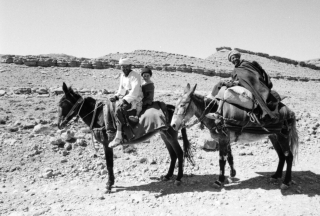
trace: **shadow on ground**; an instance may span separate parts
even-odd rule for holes
[[[186,176],[183,178],[183,182],[180,186],[176,186],[173,180],[162,182],[164,181],[156,181],[146,184],[134,186],[124,187],[119,185],[115,185],[116,190],[117,192],[125,190],[128,191],[147,191],[154,194],[159,197],[172,194],[176,194],[190,192],[206,192],[204,191],[220,192],[222,188],[218,189],[215,188],[213,183],[218,177],[218,175],[194,175],[192,176]],[[302,194],[307,195],[310,197],[320,195],[320,176],[310,171],[301,171],[299,172],[293,172],[293,182],[288,190],[282,190],[281,193],[285,196]],[[223,188],[228,191],[246,189],[250,189],[277,190],[281,190],[280,187],[282,179],[275,183],[270,183],[270,176],[274,173],[270,172],[257,172],[258,176],[245,180],[241,181],[241,179],[235,178],[228,178]]]

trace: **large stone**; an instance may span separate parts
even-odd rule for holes
[[[217,142],[214,140],[212,138],[208,130],[204,130],[200,132],[198,138],[199,136],[198,143],[200,144],[200,148],[207,150],[216,150],[217,146]]]
[[[90,62],[91,61],[85,60],[81,62],[80,67],[83,68],[92,68],[92,63]]]
[[[39,124],[35,126],[34,125],[33,133],[36,134],[50,134],[52,132],[52,128],[51,127],[46,125]]]
[[[15,57],[13,60],[14,63],[19,65],[23,64],[23,59],[20,57]]]
[[[48,89],[47,89],[43,87],[42,87],[38,89],[37,88],[36,93],[41,94],[48,94],[49,93]]]
[[[74,137],[75,133],[72,131],[67,131],[61,134],[61,138],[66,141],[68,141],[72,139],[74,139]]]
[[[31,88],[27,87],[16,87],[18,88],[14,88],[13,91],[15,94],[31,94],[32,90],[31,92]]]
[[[6,58],[1,58],[1,62],[4,63],[13,63],[13,57],[4,57]]]
[[[79,146],[86,147],[87,145],[87,143],[85,139],[77,139],[76,144]]]
[[[56,64],[57,64],[58,67],[67,67],[68,65],[67,61],[64,59],[58,59]]]
[[[57,87],[59,88],[52,88],[50,89],[51,93],[56,94],[56,95],[63,94],[64,93],[62,89],[62,87]]]
[[[23,129],[30,129],[34,128],[35,124],[34,122],[23,122],[21,125]]]
[[[103,67],[102,62],[99,60],[92,60],[92,67],[95,69],[102,69]]]
[[[79,67],[81,63],[79,62],[81,61],[77,60],[73,59],[74,60],[69,60],[68,63],[68,67]]]
[[[40,58],[38,61],[38,66],[47,67],[56,66],[57,60],[54,60],[50,58]]]
[[[63,144],[63,142],[61,138],[55,137],[50,137],[49,143],[52,145],[58,145]]]
[[[0,96],[4,96],[6,93],[6,91],[4,90],[0,90]]]
[[[23,58],[23,63],[27,66],[32,67],[36,67],[38,62],[38,59],[34,58],[25,58],[24,60]]]

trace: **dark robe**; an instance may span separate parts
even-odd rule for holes
[[[270,120],[275,121],[278,117],[278,106],[279,100],[271,90],[273,86],[272,82],[271,82],[270,78],[260,65],[256,62],[251,62],[244,60],[242,60],[239,65],[235,67],[234,71],[232,73],[232,81],[238,81],[239,85],[251,91],[261,109],[261,118],[266,120],[266,121]]]
[[[154,92],[155,88],[154,83],[150,82],[152,83],[147,83],[142,85],[142,89],[143,95],[144,96],[142,100],[143,104],[143,106],[150,105],[151,105],[154,100]]]

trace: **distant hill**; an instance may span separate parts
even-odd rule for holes
[[[229,47],[219,47],[215,53],[204,59],[186,55],[170,53],[160,51],[148,50],[136,50],[132,52],[120,53],[112,53],[96,58],[90,60],[86,58],[77,58],[79,64],[84,61],[90,64],[94,62],[97,64],[99,60],[111,62],[115,65],[121,57],[127,57],[131,59],[136,67],[138,68],[146,66],[151,66],[156,70],[177,71],[214,74],[225,77],[229,76],[234,67],[227,59],[227,55],[231,48]],[[307,68],[308,64],[320,67],[320,59],[309,60],[302,62],[304,65],[299,62],[286,58],[275,56],[270,56],[264,53],[257,53],[245,50],[239,49],[242,54],[242,58],[251,61],[258,61],[266,71],[274,78],[281,78],[294,77],[301,80],[305,77],[312,79],[320,79],[320,70],[316,70]],[[55,59],[74,59],[74,56],[63,54],[43,54],[38,56],[44,56]],[[6,58],[13,55],[1,55],[2,59]],[[90,68],[94,67],[94,65],[89,67]]]
[[[122,57],[126,57],[131,59],[135,64],[140,64],[154,66],[179,66],[181,65],[193,67],[206,68],[211,69],[216,68],[216,64],[213,61],[200,58],[196,58],[196,57],[178,54],[164,52],[160,51],[146,50],[134,50],[136,51],[125,53],[111,53],[107,55],[100,57],[100,59],[113,59],[118,60]]]
[[[72,59],[76,58],[75,56],[67,55],[68,54],[64,54],[60,53],[62,54],[41,54],[38,56],[42,56],[51,58],[60,59],[64,58],[65,59]]]
[[[307,63],[315,65],[319,67],[320,67],[320,58],[316,59],[315,59],[304,61]]]

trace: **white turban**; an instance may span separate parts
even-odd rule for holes
[[[231,61],[231,56],[236,55],[238,55],[240,58],[241,54],[239,51],[235,50],[231,50],[228,55],[228,60]]]
[[[119,65],[132,65],[132,63],[130,59],[126,58],[120,58],[119,63]]]

